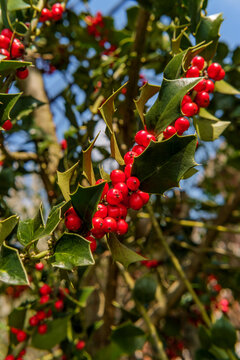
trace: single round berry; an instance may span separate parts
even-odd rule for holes
[[[11,130],[13,125],[12,124],[12,123],[9,119],[7,120],[2,124],[2,128],[6,131]]]
[[[101,199],[105,199],[104,198],[107,193],[109,189],[109,186],[107,182],[105,181],[107,180],[101,179],[100,179],[96,181],[96,185],[100,184],[101,183],[105,182],[105,187],[104,185],[103,191],[101,197]]]
[[[46,314],[47,318],[51,317],[52,315],[52,311],[53,310],[49,309]]]
[[[195,77],[199,77],[200,73],[199,68],[197,66],[193,66],[189,68],[186,73],[186,77],[188,78]]]
[[[35,269],[39,271],[42,271],[44,268],[44,264],[41,262],[35,264]]]
[[[223,80],[225,76],[225,72],[224,69],[221,68],[220,72],[218,74],[215,79],[217,81]]]
[[[143,147],[145,140],[146,142],[146,136],[147,138],[148,132],[145,130],[141,130],[137,132],[135,136],[135,141],[138,145],[142,145]]]
[[[198,105],[194,102],[190,102],[192,103],[186,103],[182,106],[182,110],[183,114],[189,117],[193,116],[197,114],[199,110]]]
[[[9,38],[10,40],[12,38],[13,34],[13,32],[9,29],[6,28],[1,31],[1,35],[3,35]]]
[[[99,231],[98,232],[103,230],[103,219],[100,217],[94,217],[92,220],[92,224],[95,231]]]
[[[14,327],[11,327],[10,331],[11,329],[11,333],[16,334],[18,334],[19,331],[20,330]]]
[[[10,58],[10,54],[8,50],[4,49],[0,49],[0,54],[6,57],[5,61],[6,60],[10,60],[11,56]]]
[[[171,137],[176,133],[176,130],[173,126],[169,126],[163,131],[163,135],[165,139],[169,139]]]
[[[35,315],[31,317],[30,317],[29,321],[29,325],[33,327],[38,325],[39,321],[38,317]]]
[[[44,284],[44,285],[40,287],[39,291],[41,295],[46,295],[51,293],[52,289],[48,284]]]
[[[15,360],[15,357],[12,355],[7,355],[4,360]]]
[[[113,170],[110,175],[111,180],[113,185],[114,185],[120,182],[125,182],[126,177],[124,172],[120,170]]]
[[[22,44],[20,40],[16,39],[14,39],[11,47],[11,55],[13,58],[17,58],[21,57],[24,53],[25,49],[23,44]]]
[[[63,140],[62,139],[60,143],[61,147],[61,148],[63,151],[67,149],[67,141],[68,140],[64,139]]]
[[[192,60],[192,62],[191,62],[193,66],[195,66],[200,70],[202,70],[204,67],[204,58],[200,56],[195,56]]]
[[[120,204],[119,204],[115,206],[113,205],[108,205],[107,207],[108,213],[108,217],[112,217],[112,218],[116,219],[120,217],[120,207],[119,209]]]
[[[81,228],[82,224],[82,220],[76,215],[70,215],[65,218],[65,226],[66,226],[68,230],[73,231],[77,231]]]
[[[124,170],[126,177],[127,178],[131,176],[131,173],[133,164],[130,164],[126,165]]]
[[[62,6],[60,7],[53,6],[52,9],[52,17],[54,21],[57,21],[61,19],[62,18],[63,10]]]
[[[41,321],[44,320],[47,316],[48,315],[44,312],[46,311],[40,310],[39,310],[36,315],[36,316],[40,322]]]
[[[94,237],[90,235],[85,238],[89,241],[90,241],[90,249],[92,253],[95,252],[95,251],[97,247],[97,243]]]
[[[127,207],[125,205],[121,204],[118,205],[119,211],[119,217],[123,219],[125,219],[127,215]]]
[[[192,101],[191,97],[188,95],[184,95],[183,99],[182,100],[181,106],[182,106],[186,103],[191,103]]]
[[[195,100],[197,104],[200,107],[204,107],[202,108],[208,107],[208,106],[210,102],[209,92],[208,94],[206,91],[201,91],[203,92],[198,92],[195,98]]]
[[[186,131],[187,131],[190,125],[189,120],[184,117],[179,117],[181,118],[178,118],[175,122],[174,126],[177,132],[181,134]]]
[[[113,187],[116,189],[120,191],[124,199],[127,195],[128,197],[128,187],[126,183],[124,182],[120,182],[118,183]]]
[[[134,194],[131,194],[129,200],[129,204],[130,208],[131,208],[135,210],[137,210],[141,209],[143,205],[143,201],[140,195],[136,193],[132,193]]]
[[[203,91],[204,91],[206,87],[206,83],[207,81],[206,79],[202,79],[194,88],[194,90],[198,92]]]
[[[19,342],[23,342],[27,339],[27,335],[25,331],[21,330],[20,329],[16,335],[17,341]]]
[[[50,300],[50,296],[47,294],[48,295],[44,295],[40,297],[40,304],[44,304],[48,302]]]
[[[123,235],[127,233],[128,230],[128,226],[127,222],[123,219],[119,219],[121,220],[117,221],[117,234],[119,235]]]
[[[39,19],[40,22],[44,22],[50,20],[51,20],[52,16],[52,12],[48,9],[47,8],[43,8],[41,12],[41,15]]]
[[[99,217],[103,219],[104,218],[107,216],[107,206],[106,206],[103,204],[98,204],[97,209],[97,210],[94,215],[94,217]]]
[[[131,191],[135,191],[139,188],[140,184],[140,182],[138,178],[133,176],[132,176],[128,178],[127,181],[127,186]]]
[[[215,88],[214,82],[210,80],[206,80],[206,82],[205,91],[209,93],[213,93],[214,91],[214,86]]]
[[[91,230],[92,236],[93,234],[96,239],[101,239],[105,234],[106,233],[102,230],[103,231],[99,230],[95,230],[94,228],[92,229]]]
[[[40,324],[38,327],[38,333],[42,335],[46,333],[47,331],[47,324]]]
[[[213,63],[207,68],[208,76],[213,79],[216,80],[217,77],[222,68],[220,64],[215,62]]]
[[[118,205],[123,199],[122,193],[117,189],[113,189],[115,188],[111,189],[110,189],[107,194],[106,199],[107,197],[107,202],[111,205]]]
[[[149,200],[150,197],[148,193],[144,192],[139,190],[137,193],[141,198],[143,202],[143,205],[147,204]]]
[[[19,68],[18,70],[17,68],[16,75],[19,79],[23,79],[22,80],[27,78],[29,74],[29,70],[26,68]]]
[[[124,160],[126,165],[131,164],[134,162],[134,157],[139,155],[136,155],[138,154],[134,152],[134,151],[131,151],[127,152],[124,156]]]
[[[76,345],[76,349],[79,350],[83,350],[81,349],[85,348],[85,344],[86,346],[85,341],[81,340],[79,340]]]
[[[148,146],[151,140],[154,141],[156,141],[156,137],[153,135],[148,133],[146,137],[143,142],[143,146],[146,147]]]
[[[7,49],[9,48],[10,42],[11,41],[10,38],[7,37],[3,35],[0,35],[0,48]]]
[[[26,349],[22,349],[19,354],[19,356],[24,356],[26,353]]]
[[[57,300],[54,304],[55,309],[58,311],[62,311],[64,307],[64,303],[62,299],[58,299],[60,300]]]
[[[106,217],[104,220],[104,222],[103,226],[104,230],[106,233],[115,232],[117,229],[117,223],[115,219],[111,217]]]
[[[132,149],[132,151],[136,152],[137,155],[140,155],[145,149],[145,147],[140,145],[135,145]]]
[[[72,207],[71,207],[65,212],[64,216],[65,218],[69,216],[77,216],[77,214],[74,208]]]

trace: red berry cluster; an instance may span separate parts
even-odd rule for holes
[[[166,353],[169,359],[172,360],[179,358],[181,355],[182,357],[182,352],[184,348],[184,346],[183,342],[173,337],[168,337],[166,340],[167,347],[166,349]]]
[[[19,298],[24,291],[28,289],[28,286],[22,285],[18,285],[16,286],[9,286],[5,289],[5,293],[9,296],[13,298]]]
[[[61,3],[55,3],[50,10],[48,8],[44,8],[42,9],[41,14],[39,20],[41,22],[51,21],[52,20],[57,21],[62,19],[62,14],[63,16],[64,9]]]
[[[221,65],[217,63],[213,63],[207,67],[205,65],[205,61],[203,57],[199,56],[195,56],[192,60],[191,65],[187,71],[185,76],[188,78],[192,78],[201,76],[205,76],[189,93],[184,96],[181,105],[181,109],[183,114],[188,117],[191,117],[199,113],[199,108],[205,108],[209,106],[210,100],[210,93],[213,93],[214,89],[214,84],[213,80],[218,81],[223,79],[225,75],[225,71],[222,69]],[[188,129],[190,125],[189,120],[185,117],[179,117],[175,122],[175,123],[169,126],[163,131],[163,135],[166,140],[175,134],[181,135]]]
[[[18,355],[18,357],[14,357],[14,355],[7,355],[4,360],[23,360],[23,356],[26,354],[26,350],[24,349],[20,351]]]

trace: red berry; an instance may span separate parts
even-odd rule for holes
[[[95,217],[92,219],[92,223],[94,230],[100,232],[98,231],[103,231],[103,219],[100,217]]]
[[[52,16],[52,12],[48,9],[47,8],[43,8],[41,12],[41,15],[39,19],[40,22],[44,22],[50,20],[51,20]]]
[[[104,222],[103,227],[105,232],[107,233],[111,232],[115,232],[117,229],[117,223],[115,219],[111,217],[106,217],[104,220]]]
[[[216,80],[216,79],[222,68],[220,64],[218,63],[213,63],[207,68],[208,76],[211,78],[215,80]]]
[[[124,172],[120,170],[113,170],[110,175],[111,180],[113,184],[114,185],[120,182],[125,182],[125,179],[126,177]]]
[[[9,29],[6,28],[1,31],[1,35],[3,35],[9,38],[10,40],[12,38],[13,32]]]
[[[105,234],[105,232],[103,231],[92,229],[91,232],[93,234],[96,239],[101,239]]]
[[[65,298],[67,293],[68,295],[70,292],[68,288],[59,288],[59,294],[60,298]],[[88,240],[87,236],[86,239]],[[91,235],[88,236],[91,237]]]
[[[135,210],[139,210],[143,205],[143,201],[140,195],[136,193],[134,193],[130,196],[129,200],[129,204],[130,208],[131,208]]]
[[[8,50],[4,49],[0,49],[0,54],[6,57],[5,61],[6,60],[10,60],[10,54]]]
[[[62,150],[66,150],[67,148],[67,141],[68,140],[65,139],[61,140],[60,145],[61,143],[61,148]]]
[[[58,299],[60,300],[57,300],[54,304],[55,309],[58,311],[59,311],[63,310],[64,306],[64,303],[62,299]]]
[[[124,160],[126,165],[131,164],[133,163],[135,155],[136,156],[138,156],[137,153],[133,152],[134,151],[131,151],[127,152],[124,156]]]
[[[51,317],[52,315],[52,311],[53,310],[49,309],[46,314],[47,318]]]
[[[146,147],[148,146],[151,140],[154,141],[156,141],[156,139],[154,135],[148,133],[146,137],[143,141],[143,146]]]
[[[40,322],[41,321],[44,320],[47,316],[48,315],[44,312],[46,311],[40,310],[39,310],[36,315],[36,316]]]
[[[122,193],[117,189],[110,189],[107,194],[107,202],[112,205],[118,205],[123,199]]]
[[[190,117],[197,114],[199,110],[198,105],[194,102],[190,102],[192,103],[186,103],[182,106],[182,110],[183,114]]]
[[[101,199],[103,199],[107,193],[109,189],[109,186],[107,182],[105,181],[107,180],[101,179],[100,179],[96,181],[96,185],[100,184],[101,183],[106,182],[105,187],[104,185],[103,191],[101,197]]]
[[[133,164],[129,164],[125,166],[125,170],[124,170],[126,177],[127,178],[131,176],[131,173]]]
[[[85,341],[81,340],[79,340],[76,345],[76,349],[78,350],[82,350],[85,346]]]
[[[194,77],[198,77],[200,74],[199,68],[197,66],[193,66],[189,68],[186,73],[186,77],[189,78]]]
[[[10,42],[10,38],[7,37],[3,35],[0,35],[0,48],[7,49],[9,48]]]
[[[125,205],[121,204],[118,205],[119,211],[119,217],[125,219],[127,215],[127,207]]]
[[[70,215],[65,218],[65,226],[66,226],[68,230],[73,231],[77,231],[81,228],[82,224],[82,221],[78,215]]]
[[[171,137],[176,133],[176,130],[173,126],[169,126],[163,131],[163,135],[165,139],[169,139]]]
[[[39,322],[39,320],[37,316],[35,315],[31,317],[30,316],[29,322],[30,326],[37,326]]]
[[[90,241],[90,249],[92,253],[96,251],[97,245],[97,243],[94,237],[92,236],[88,236],[87,239],[88,240]]]
[[[48,302],[50,298],[50,296],[48,295],[44,295],[40,297],[40,304],[44,304]]]
[[[16,39],[14,39],[11,47],[11,55],[13,58],[17,58],[21,57],[24,53],[25,47],[24,49],[24,45],[23,45],[20,40]]]
[[[120,217],[120,204],[116,206],[110,205],[107,206],[108,213],[108,217],[111,217],[116,219]]]
[[[139,194],[143,202],[143,205],[147,204],[149,200],[150,197],[148,193],[138,190],[140,191],[137,192],[138,196]]]
[[[51,293],[52,289],[48,284],[44,284],[44,285],[40,287],[39,291],[41,295],[46,295]]]
[[[198,92],[203,91],[205,90],[206,86],[206,81],[207,83],[206,79],[202,79],[194,88],[194,90]]]
[[[125,182],[120,182],[118,183],[113,187],[118,190],[122,193],[122,197],[125,198],[127,195],[128,197],[128,187]]]
[[[17,69],[16,74],[16,76],[20,79],[26,79],[28,76],[29,72],[27,68],[19,68],[21,69]]]
[[[71,207],[65,212],[64,216],[65,218],[69,216],[77,216],[77,214],[74,208],[72,207]]]
[[[181,118],[178,118],[175,122],[174,126],[177,132],[181,134],[187,130],[188,130],[188,129],[190,125],[189,120],[184,117],[179,117]]]
[[[25,331],[21,330],[20,329],[16,335],[17,341],[19,342],[23,342],[27,339],[27,335]]]
[[[61,7],[62,8],[58,7],[54,7],[53,5],[52,10],[52,16],[53,20],[57,21],[61,19],[62,17],[63,12],[63,8]]]
[[[206,82],[205,91],[209,93],[213,93],[214,91],[214,86],[215,88],[214,82],[210,80],[206,80]]]
[[[24,356],[26,354],[26,350],[24,349],[20,351],[19,356]]]
[[[139,188],[140,184],[140,182],[138,178],[133,176],[132,176],[128,178],[127,181],[127,186],[131,191],[135,191]]]
[[[7,355],[4,360],[15,360],[15,357],[12,355]]]
[[[19,332],[19,329],[15,328],[16,327],[11,327],[10,331],[11,329],[11,333],[16,334]]]
[[[200,56],[195,56],[192,60],[192,65],[197,67],[200,70],[202,70],[204,66],[204,58]]]
[[[192,101],[191,97],[188,95],[184,95],[183,99],[182,100],[181,106],[182,106],[186,103],[190,103],[189,102],[191,103]]]
[[[94,215],[94,217],[99,217],[103,219],[104,218],[107,216],[107,206],[106,206],[102,204],[98,204],[97,209],[97,210]]]
[[[221,68],[220,72],[218,74],[215,79],[217,81],[223,80],[225,76],[225,71]]]
[[[44,264],[40,262],[35,264],[35,268],[36,270],[41,271],[44,269]]]
[[[38,333],[43,335],[44,334],[47,332],[47,324],[40,324],[38,327]]]
[[[117,220],[117,234],[120,235],[125,235],[123,234],[127,233],[128,229],[128,225],[126,221],[122,219],[121,218],[118,222]]]
[[[138,156],[139,155],[145,150],[145,147],[140,145],[135,145],[132,149],[132,151],[136,152]]]
[[[139,145],[145,146],[144,145],[145,140],[146,142],[146,138],[148,134],[149,133],[145,130],[141,130],[137,132],[135,136],[135,142]]]
[[[202,108],[208,107],[208,106],[210,102],[209,92],[208,94],[206,91],[201,91],[203,92],[198,92],[195,98],[195,100],[197,104],[200,107],[204,107]]]
[[[6,131],[11,130],[13,125],[12,126],[12,122],[10,120],[6,120],[2,125],[2,128]]]

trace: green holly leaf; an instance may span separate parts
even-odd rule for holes
[[[14,309],[13,310],[9,315],[8,318],[8,326],[10,327],[14,327],[18,329],[23,329],[26,315],[26,307],[18,307]],[[16,335],[10,332],[10,343],[16,345],[18,344],[18,342],[16,338]]]
[[[138,177],[141,183],[140,188],[143,191],[153,194],[162,194],[167,190],[179,186],[179,182],[187,172],[187,171],[197,165],[194,159],[195,150],[196,148],[197,139],[196,135],[182,136],[175,135],[169,139],[159,143],[151,141],[150,145],[146,149],[141,155],[135,158],[132,170],[132,175]]]
[[[198,135],[201,140],[206,141],[213,141],[217,139],[224,131],[229,125],[231,123],[228,121],[223,121],[219,120],[214,116],[204,109],[201,109],[199,113],[200,118],[195,116],[193,122],[196,129]]]
[[[213,343],[220,348],[225,349],[233,349],[237,339],[236,331],[232,324],[228,321],[226,317],[223,316],[223,317],[215,322],[211,328],[212,340]]]
[[[133,295],[135,299],[143,304],[146,304],[154,300],[157,287],[157,283],[156,279],[149,275],[145,276],[137,279],[135,283],[133,291]]]
[[[15,215],[12,215],[12,216],[6,219],[0,221],[0,246],[10,233],[11,233],[18,222],[19,221],[19,217]]]
[[[105,184],[104,182],[94,186],[84,187],[80,186],[79,184],[77,190],[72,194],[70,194],[71,201],[74,208],[80,217],[83,221],[84,225],[90,230],[92,227],[92,218],[95,212],[96,212],[97,206],[100,201],[101,195]]]
[[[127,84],[124,84],[107,99],[99,109],[100,112],[109,130],[111,135],[110,137],[111,155],[119,164],[120,165],[124,165],[124,161],[121,155],[116,139],[113,129],[113,126],[112,121],[115,110],[114,101],[116,97],[126,85]]]
[[[90,248],[90,242],[85,239],[81,236],[77,234],[68,233],[64,233],[61,238],[57,242],[54,251],[54,255],[53,266],[64,269],[69,270],[73,270],[75,267],[93,265],[94,261]]]
[[[188,11],[190,19],[191,19],[190,24],[191,32],[193,32],[194,33],[200,21],[202,8],[203,4],[203,0],[189,0],[188,3]]]
[[[149,99],[155,95],[160,89],[160,86],[152,85],[148,83],[146,83],[141,89],[140,95],[138,99],[136,100],[134,100],[136,108],[143,124],[144,125],[145,125],[144,110],[145,105]]]
[[[186,36],[186,31],[188,28],[189,27],[184,27],[186,28],[182,29],[180,33],[176,38],[172,39],[171,46],[172,44],[172,53],[173,55],[177,55],[180,51],[181,53],[181,41],[183,36]]]
[[[100,133],[100,131],[95,138],[86,150],[82,150],[83,156],[83,174],[87,179],[90,185],[94,185],[96,182],[95,176],[92,163],[91,156],[92,150],[95,143]]]
[[[146,334],[139,328],[135,326],[129,321],[127,322],[122,324],[115,329],[112,334],[111,339],[119,348],[123,350],[124,353],[129,355],[133,353],[135,351],[142,348],[146,340]]]
[[[35,332],[32,336],[31,341],[31,346],[38,349],[46,350],[50,350],[55,346],[64,340],[67,336],[69,317],[62,317],[64,318],[60,318],[52,320],[46,322],[47,326],[47,333],[43,334],[39,334],[36,330]]]
[[[6,120],[10,119],[10,113],[13,107],[18,100],[22,93],[17,93],[19,94],[0,94],[0,114],[1,112],[0,127]]]
[[[199,339],[203,348],[205,349],[209,349],[211,346],[212,345],[211,334],[210,330],[205,327],[206,326],[200,325],[198,328],[198,333]]]
[[[20,120],[21,118],[30,114],[39,107],[45,104],[41,101],[31,96],[21,96],[12,110],[11,113],[12,118],[17,119],[15,120]]]
[[[87,305],[87,301],[89,297],[95,289],[95,287],[93,286],[84,286],[86,287],[82,287],[80,291],[80,295],[78,299],[78,302],[81,307],[86,307]]]
[[[8,10],[10,11],[23,10],[31,7],[30,6],[27,2],[26,2],[23,0],[8,0],[7,2],[8,6]]]
[[[1,10],[2,22],[4,26],[5,27],[10,29],[12,28],[10,20],[8,15],[7,6],[8,1],[6,0],[0,0],[0,3],[1,7],[0,5]]]
[[[71,167],[71,168],[64,172],[61,172],[57,171],[57,181],[64,198],[65,198],[66,202],[70,200],[70,185],[72,177],[75,171],[79,164],[79,160],[78,162]]]
[[[155,133],[158,134],[179,117],[182,116],[181,109],[181,104],[183,96],[199,82],[203,78],[184,78],[180,79],[170,80],[164,78],[162,84],[158,97],[156,101],[148,112],[145,116],[146,124],[148,130],[154,130]]]
[[[44,228],[44,225],[42,203],[37,213],[33,219],[27,219],[19,222],[18,230],[17,233],[18,241],[24,246],[25,246],[35,238],[35,233],[41,229],[41,232]]]
[[[119,360],[122,354],[123,356],[124,352],[117,344],[116,344],[112,342],[110,344],[105,347],[101,348],[96,354],[95,356],[95,360],[104,360],[108,359],[115,360]]]
[[[139,261],[145,260],[146,259],[142,256],[136,253],[121,243],[114,234],[110,234],[109,236],[108,243],[109,248],[112,254],[113,260],[119,262],[127,269],[130,264]]]
[[[4,242],[1,248],[0,255],[0,281],[2,281],[8,284],[17,285],[29,285],[27,274],[21,260],[17,249],[10,247]]]
[[[33,65],[31,64],[33,63],[24,61],[10,60],[1,60],[0,63],[0,73],[4,75],[5,76],[11,72],[17,70],[15,69],[21,68],[23,67]]]
[[[207,61],[212,59],[216,51],[219,37],[220,37],[219,31],[222,21],[223,23],[223,18],[222,13],[212,15],[208,16],[203,16],[202,18],[196,34],[196,39],[197,43],[204,41],[208,42],[212,41],[212,42],[201,54],[205,59]]]
[[[221,81],[217,81],[215,82],[215,86],[214,91],[217,92],[224,94],[231,95],[238,95],[240,94],[239,90],[238,90],[231,85],[226,82],[227,81],[222,80]]]

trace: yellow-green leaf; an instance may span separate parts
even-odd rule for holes
[[[94,185],[96,182],[96,181],[92,164],[91,155],[93,147],[100,133],[101,132],[99,132],[93,141],[92,141],[87,149],[82,151],[83,155],[83,174],[87,179],[90,184],[90,185]]]
[[[12,231],[18,222],[19,221],[19,217],[15,215],[12,215],[12,216],[8,218],[1,221],[0,222],[0,246],[3,242]]]
[[[63,195],[65,200],[68,201],[70,200],[70,185],[71,179],[79,163],[79,160],[78,162],[65,172],[61,172],[57,171],[57,181]]]
[[[220,81],[216,81],[215,84],[215,91],[223,94],[234,95],[238,95],[240,94],[239,90],[238,90],[231,85],[226,82],[227,81],[222,80]]]
[[[152,97],[160,90],[160,86],[154,85],[147,83],[141,88],[140,97],[136,100],[134,100],[136,108],[140,117],[142,121],[143,125],[145,125],[144,111],[144,107],[148,100]]]

